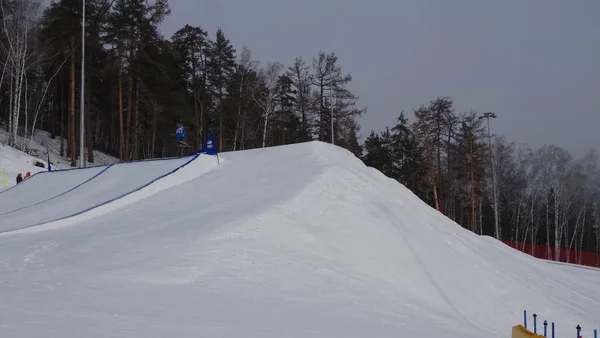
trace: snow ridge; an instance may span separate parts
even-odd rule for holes
[[[0,275],[5,280],[1,289],[0,326],[8,336],[63,335],[94,337],[137,335],[147,337],[342,337],[346,338],[414,336],[431,337],[506,337],[513,326],[521,321],[524,308],[558,323],[556,336],[568,336],[577,323],[586,328],[597,327],[596,309],[600,306],[600,296],[597,292],[600,273],[583,269],[574,276],[574,268],[535,259],[493,239],[472,234],[424,203],[405,187],[364,164],[346,150],[319,141],[292,145],[219,154],[220,166],[214,157],[201,155],[182,169],[122,198],[74,217],[34,227],[0,234]]]

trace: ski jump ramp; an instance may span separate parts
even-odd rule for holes
[[[79,169],[70,169],[39,173],[24,181],[20,184],[0,194],[0,233],[28,228],[77,216],[122,198],[149,186],[170,176],[180,176],[171,180],[170,184],[179,184],[217,166],[217,162],[214,156],[201,154],[179,158],[159,159],[123,163]]]

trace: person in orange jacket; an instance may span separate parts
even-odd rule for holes
[[[30,172],[26,172],[26,173],[23,179],[25,180],[26,179],[30,177],[31,175],[31,173]]]

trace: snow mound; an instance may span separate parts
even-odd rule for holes
[[[600,305],[599,274],[586,273],[582,278],[574,278],[572,269],[538,260],[491,239],[468,232],[419,200],[405,187],[366,166],[349,152],[328,144],[315,142],[222,154],[224,160],[218,168],[201,173],[183,172],[167,176],[178,182],[146,196],[145,188],[124,205],[114,204],[109,211],[86,220],[83,216],[70,226],[39,226],[36,231],[15,231],[0,237],[0,275],[3,279],[0,295],[0,330],[9,337],[43,336],[246,337],[507,337],[526,309],[557,323],[557,336],[568,336],[577,323],[586,328],[597,326],[595,311]]]

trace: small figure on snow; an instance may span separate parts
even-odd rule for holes
[[[24,179],[24,180],[29,178],[31,175],[31,174],[29,171],[27,172],[26,173],[23,179]]]
[[[18,184],[22,182],[23,180],[22,174],[20,173],[19,172],[16,178],[16,183]]]

